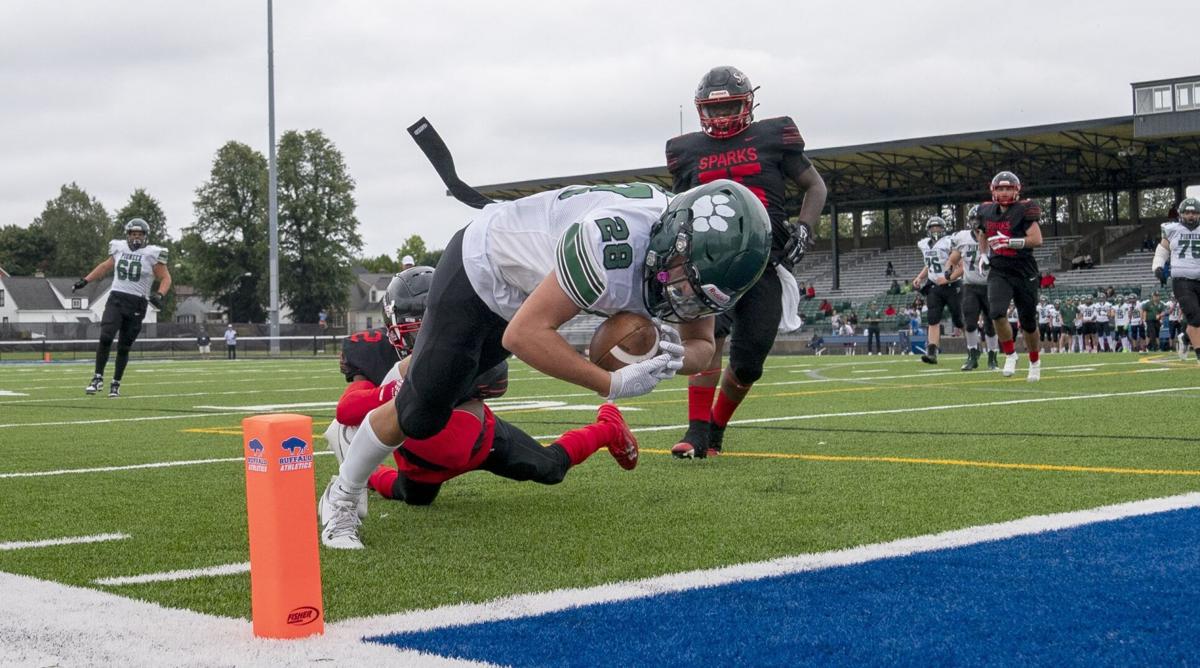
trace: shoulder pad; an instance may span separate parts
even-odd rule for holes
[[[1023,219],[1028,222],[1036,222],[1040,220],[1041,216],[1041,211],[1040,207],[1036,202],[1027,199],[1019,202],[1024,205]]]

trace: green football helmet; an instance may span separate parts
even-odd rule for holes
[[[124,231],[127,238],[127,242],[131,250],[137,250],[145,246],[148,242],[150,228],[147,222],[140,218],[133,218],[124,225]],[[139,231],[141,234],[140,238],[130,236]]]
[[[765,206],[747,187],[729,180],[716,180],[676,195],[652,229],[644,267],[643,297],[647,310],[653,315],[669,322],[686,322],[726,311],[760,278],[768,263],[771,244],[770,222]]]
[[[1200,199],[1189,197],[1181,201],[1178,207],[1179,218],[1179,222],[1190,229],[1195,229],[1200,223]]]
[[[926,223],[926,230],[927,234],[934,242],[946,235],[948,228],[946,221],[939,216],[931,216]]]

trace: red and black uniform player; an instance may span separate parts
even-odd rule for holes
[[[753,121],[754,90],[747,77],[735,67],[724,66],[711,69],[702,79],[696,91],[695,101],[703,131],[679,136],[666,142],[666,157],[676,193],[718,179],[732,179],[745,185],[760,198],[768,210],[772,227],[771,267],[731,310],[719,315],[716,324],[716,352],[706,370],[689,378],[689,429],[673,451],[679,457],[703,457],[720,452],[725,428],[735,410],[763,372],[763,363],[774,343],[782,313],[782,288],[778,265],[790,273],[810,242],[810,225],[817,220],[825,203],[826,187],[820,175],[804,154],[804,139],[789,116]],[[787,183],[794,182],[804,194],[797,225],[789,222],[784,208]],[[721,375],[721,353],[725,338],[731,336],[729,367]]]
[[[545,448],[524,432],[495,416],[482,401],[504,395],[508,382],[508,363],[504,361],[479,375],[468,395],[461,398],[445,429],[428,439],[409,439],[393,454],[398,468],[380,466],[369,479],[368,485],[386,498],[403,500],[412,505],[427,505],[434,500],[443,482],[471,470],[485,470],[506,478],[552,484],[560,482],[571,467],[582,462],[601,447],[607,448],[623,469],[636,467],[639,446],[615,405],[603,404],[594,424],[565,433],[553,444]],[[397,274],[388,285],[381,303],[386,327],[357,333],[344,340],[338,366],[349,384],[336,406],[336,422],[348,427],[358,427],[372,409],[394,400],[398,390],[404,362],[411,354],[424,312],[433,273],[432,267],[414,267]],[[350,440],[342,428],[326,433],[340,461]]]
[[[572,467],[581,463],[601,448],[606,448],[622,468],[633,469],[637,463],[637,442],[614,403],[605,403],[599,408],[596,423],[564,433],[548,446],[543,446],[522,430],[494,415],[482,399],[501,396],[507,386],[507,361],[476,378],[476,390],[458,403],[444,429],[428,439],[408,438],[394,453],[396,468],[381,466],[368,478],[368,486],[385,498],[401,500],[410,505],[428,505],[434,501],[443,483],[467,472],[479,470],[517,481],[532,481],[548,485],[560,483]],[[337,404],[337,421],[350,426],[359,426],[371,410],[394,400],[400,381],[394,379],[379,388],[364,380],[350,385]]]
[[[1006,316],[1010,300],[1017,307],[1019,326],[1023,331],[1030,360],[1029,381],[1040,379],[1040,367],[1037,312],[1040,274],[1032,250],[1043,243],[1039,223],[1041,211],[1037,203],[1028,199],[1020,199],[1021,182],[1013,172],[1001,171],[991,181],[992,200],[979,206],[976,233],[981,248],[989,248],[988,290],[989,316],[994,322],[1001,350],[1007,355],[1002,374],[1010,377],[1015,371],[1018,357],[1015,352],[1015,337]]]

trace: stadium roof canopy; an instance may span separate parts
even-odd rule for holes
[[[1134,115],[1034,126],[907,139],[867,144],[810,150],[805,152],[820,171],[829,189],[828,201],[841,211],[974,202],[986,197],[991,175],[1003,169],[1014,171],[1022,178],[1026,195],[1043,196],[1165,187],[1181,189],[1200,178],[1200,76],[1133,84],[1137,111]],[[593,185],[642,181],[672,188],[665,165],[644,168],[536,179],[477,187],[492,199],[511,199],[572,184]],[[1157,108],[1143,104],[1146,90],[1159,91],[1159,100],[1170,106]],[[1176,105],[1174,91],[1181,86],[1192,86],[1188,105]],[[792,214],[799,209],[798,193],[793,186],[786,206]]]

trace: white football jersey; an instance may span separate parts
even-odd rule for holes
[[[531,293],[551,271],[556,271],[559,285],[580,309],[597,314],[608,315],[625,310],[649,316],[643,300],[643,265],[653,224],[659,219],[669,202],[666,193],[655,185],[636,183],[599,186],[571,186],[485,207],[465,231],[463,239],[463,265],[473,288],[491,310],[509,321]]]
[[[978,285],[987,283],[987,273],[978,271],[979,250],[977,241],[972,230],[961,230],[951,235],[952,246],[960,252],[965,270],[963,275],[964,283]]]
[[[917,245],[922,254],[925,266],[928,270],[927,275],[927,282],[933,282],[935,277],[943,274],[950,269],[949,258],[954,249],[951,238],[948,234],[935,241],[929,237],[921,239]]]
[[[1129,322],[1131,326],[1143,325],[1142,312],[1142,303],[1141,301],[1129,305],[1130,309]]]
[[[1106,323],[1110,321],[1110,312],[1112,309],[1112,305],[1106,301],[1103,301],[1096,304],[1095,318],[1097,323]]]
[[[1162,237],[1168,241],[1171,253],[1170,259],[1171,269],[1170,276],[1192,279],[1200,279],[1200,227],[1190,230],[1180,222],[1168,222],[1161,226]]]
[[[1039,303],[1036,307],[1037,319],[1040,324],[1046,324],[1049,322],[1051,306],[1049,304]]]
[[[1127,327],[1130,323],[1130,315],[1132,308],[1130,304],[1126,303],[1121,303],[1116,306],[1115,325],[1119,327]]]
[[[1051,306],[1052,312],[1050,320],[1050,326],[1054,328],[1060,328],[1063,326],[1064,322],[1061,312]]]
[[[1093,304],[1083,304],[1079,306],[1079,313],[1083,322],[1087,323],[1096,321],[1096,306]]]
[[[147,299],[154,280],[154,265],[167,263],[167,249],[149,244],[137,250],[131,250],[126,240],[117,239],[109,243],[109,254],[114,261],[114,278],[111,290],[138,296]]]

